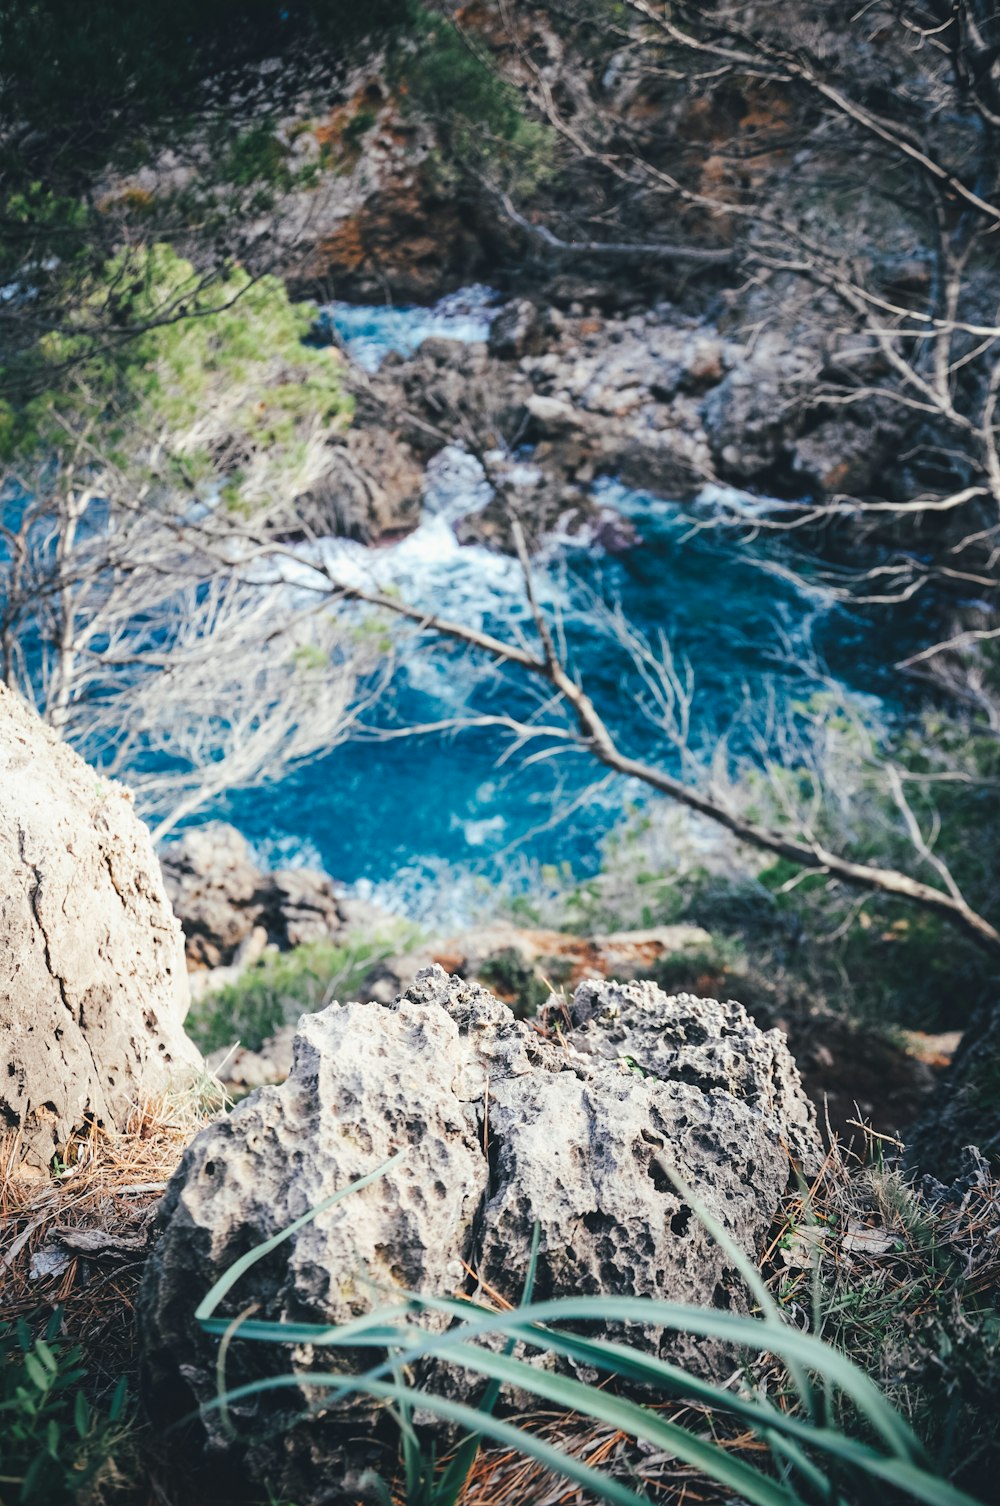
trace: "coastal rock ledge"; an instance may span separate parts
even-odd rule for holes
[[[222,1310],[276,1320],[344,1322],[403,1289],[433,1295],[481,1292],[519,1302],[536,1221],[541,1229],[535,1298],[590,1294],[653,1296],[722,1308],[746,1307],[738,1273],[669,1180],[674,1168],[747,1254],[758,1255],[792,1172],[789,1154],[810,1170],[820,1156],[814,1116],[780,1032],[760,1032],[740,1004],[666,995],[650,983],[582,983],[571,1002],[553,999],[533,1029],[485,990],[432,965],[393,1003],[337,1003],[300,1021],[288,1081],[259,1089],[191,1142],[161,1204],[159,1235],[146,1270],[137,1308],[147,1399],[160,1422],[176,1422],[217,1397],[216,1344],[199,1330],[194,1308],[218,1277],[244,1254],[406,1146],[407,1154],[391,1171],[299,1229],[236,1283]],[[305,1384],[267,1391],[232,1404],[228,1430],[218,1409],[206,1408],[198,1425],[206,1456],[302,1503],[356,1498],[349,1485],[367,1466],[391,1467],[393,1425],[356,1398],[297,1425],[309,1396]],[[233,1339],[226,1358],[227,1385],[293,1370],[305,1379],[312,1353]],[[657,1330],[629,1336],[704,1372],[732,1365],[716,1346]],[[477,1394],[466,1376],[424,1370],[419,1381],[459,1395]],[[331,1350],[314,1356],[326,1370]]]
[[[26,1162],[43,1168],[89,1120],[114,1132],[136,1100],[201,1067],[200,1054],[182,1030],[189,999],[182,934],[167,901],[149,835],[136,814],[128,790],[101,777],[47,728],[20,698],[0,684],[0,1060],[0,1130],[19,1131]]]

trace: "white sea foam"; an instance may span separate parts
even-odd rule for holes
[[[263,870],[304,868],[314,870],[322,870],[324,865],[321,853],[315,843],[307,837],[284,834],[250,843],[253,858]]]
[[[424,339],[435,336],[468,342],[486,341],[497,307],[497,293],[486,285],[476,284],[446,296],[431,307],[405,306],[361,306],[335,301],[325,306],[321,314],[340,338],[350,356],[366,371],[375,372],[390,350],[405,356],[413,354]]]

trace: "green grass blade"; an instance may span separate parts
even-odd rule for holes
[[[713,1442],[701,1438],[638,1403],[584,1383],[475,1346],[464,1346],[450,1349],[449,1360],[528,1391],[561,1408],[609,1424],[634,1437],[648,1441],[698,1469],[755,1506],[786,1506],[793,1498],[784,1487]]]
[[[435,1485],[434,1496],[435,1506],[455,1506],[461,1495],[480,1450],[482,1438],[481,1431],[463,1438],[455,1449],[454,1454]],[[478,1411],[492,1414],[493,1407],[484,1409],[481,1402]]]
[[[789,1466],[797,1470],[815,1493],[828,1503],[836,1500],[829,1478],[804,1450],[783,1432],[761,1419],[755,1424],[751,1423],[752,1427],[766,1442],[775,1463],[776,1469],[780,1471]]]
[[[396,1418],[401,1433],[404,1470],[407,1486],[407,1501],[416,1504],[424,1494],[424,1461],[417,1435],[412,1423],[412,1408],[409,1401],[400,1396]],[[393,1384],[407,1394],[407,1388],[402,1386],[398,1376],[394,1374]]]
[[[477,1347],[452,1345],[448,1358],[466,1368],[496,1376],[577,1413],[591,1416],[663,1448],[754,1504],[766,1502],[794,1506],[801,1500],[795,1491],[769,1478],[708,1440],[701,1439],[634,1402],[617,1398],[601,1390]],[[975,1499],[948,1482],[905,1459],[890,1458],[831,1429],[818,1429],[799,1421],[794,1431],[818,1450],[930,1506],[982,1506]],[[352,1394],[385,1395],[412,1405],[415,1395],[426,1409],[448,1417],[441,1407],[451,1404],[424,1392],[398,1392],[399,1382],[383,1382],[372,1372],[353,1376],[321,1373],[292,1374],[247,1384],[228,1394],[227,1402],[288,1386],[311,1386],[333,1392],[335,1400],[342,1401]],[[499,1423],[470,1408],[463,1408],[464,1416],[475,1420],[476,1430],[496,1438]],[[526,1441],[532,1436],[511,1427],[500,1441],[513,1441],[522,1452],[533,1454]],[[826,1497],[831,1493],[828,1478],[809,1460],[809,1476]],[[765,1413],[761,1427],[774,1426],[774,1412]]]
[[[474,1346],[451,1346],[448,1359],[466,1368],[522,1388],[564,1409],[610,1424],[633,1437],[644,1439],[718,1481],[753,1506],[794,1506],[798,1499],[793,1492],[713,1442],[702,1439],[646,1407],[571,1378],[546,1372],[519,1360]],[[319,1385],[335,1393],[335,1400],[342,1401],[352,1394],[384,1395],[384,1387],[400,1384],[376,1379],[372,1372],[352,1377],[314,1374],[283,1378],[285,1383]],[[229,1400],[251,1395],[282,1382],[277,1378],[261,1383],[251,1383],[230,1394]],[[477,1422],[479,1432],[489,1432],[486,1414],[466,1409]],[[419,1392],[419,1404],[433,1410],[429,1393]],[[519,1438],[527,1436],[514,1429]]]
[[[946,1480],[907,1461],[896,1459],[874,1459],[866,1467],[869,1472],[928,1506],[983,1506],[983,1504]]]
[[[456,1506],[464,1488],[481,1446],[481,1435],[473,1434],[459,1443],[434,1492],[435,1506]],[[531,1302],[536,1277],[540,1245],[541,1226],[537,1219],[534,1224],[528,1267],[521,1295],[521,1305]],[[497,1377],[490,1381],[478,1407],[479,1411],[492,1415],[500,1395],[502,1383]],[[511,1335],[504,1348],[504,1354],[510,1356],[516,1346],[517,1338]]]
[[[658,1358],[607,1340],[592,1340],[561,1330],[547,1327],[532,1332],[529,1342],[548,1351],[627,1380],[631,1380],[669,1394],[695,1400],[708,1407],[741,1417],[761,1435],[774,1431],[784,1436],[781,1452],[791,1458],[816,1488],[825,1489],[828,1485],[826,1478],[791,1439],[797,1437],[811,1442],[814,1426],[779,1411],[766,1397],[746,1398]],[[441,1344],[451,1341],[449,1336],[442,1336]],[[440,1352],[439,1341],[435,1341],[435,1351]]]
[[[614,1506],[649,1506],[648,1499],[515,1425],[480,1412],[471,1407],[434,1394],[360,1376],[349,1381],[343,1375],[312,1373],[308,1377],[293,1374],[248,1384],[230,1393],[230,1402],[288,1385],[301,1386],[304,1381],[333,1391],[339,1401],[349,1387],[372,1396],[413,1405],[472,1430],[476,1430],[537,1460],[555,1473],[583,1485]],[[776,1482],[728,1455],[716,1445],[700,1440],[671,1424],[681,1436],[680,1444],[696,1444],[721,1456],[721,1468],[732,1466],[741,1483],[736,1487],[756,1506],[802,1506],[798,1497]],[[570,1382],[602,1405],[615,1403],[618,1399],[577,1382]],[[499,1355],[488,1356],[497,1366],[508,1364],[521,1368],[524,1363]],[[756,1475],[764,1492],[759,1496],[751,1481]],[[663,1421],[650,1411],[644,1415],[658,1424]],[[544,1373],[523,1365],[536,1378]],[[585,1415],[600,1416],[589,1405]],[[645,1424],[641,1436],[649,1436]],[[558,1382],[565,1377],[547,1377]],[[635,1403],[621,1403],[634,1409]]]
[[[685,1199],[703,1226],[735,1266],[764,1315],[776,1323],[786,1323],[785,1319],[754,1262],[750,1260],[721,1224],[697,1197],[693,1190],[670,1164],[661,1159],[658,1163],[667,1175],[680,1195]],[[818,1415],[814,1390],[807,1371],[796,1359],[789,1358],[786,1362],[788,1372],[810,1419],[815,1421]]]
[[[824,1375],[854,1402],[895,1454],[921,1464],[925,1459],[923,1448],[906,1422],[886,1400],[873,1381],[850,1360],[818,1338],[803,1333],[788,1324],[642,1297],[596,1297],[592,1298],[560,1298],[518,1309],[514,1315],[491,1315],[466,1323],[464,1337],[476,1337],[491,1331],[506,1331],[512,1317],[521,1325],[587,1321],[604,1323],[615,1320],[687,1332],[794,1359]],[[448,1299],[427,1299],[412,1297],[415,1306],[448,1305]]]
[[[391,1320],[397,1317],[412,1318],[414,1311],[413,1304],[407,1300],[406,1305],[390,1308],[380,1308],[342,1324],[317,1324],[261,1319],[247,1319],[239,1325],[239,1338],[268,1343],[309,1344],[318,1347],[346,1347],[356,1343],[360,1346],[389,1348],[396,1344],[406,1348],[413,1331],[411,1326],[395,1326]],[[231,1325],[231,1319],[200,1319],[202,1329],[209,1334],[222,1337]]]
[[[642,1297],[558,1298],[503,1314],[487,1312],[459,1299],[426,1298],[410,1294],[412,1311],[441,1310],[467,1315],[460,1333],[462,1340],[500,1331],[545,1348],[548,1324],[564,1322],[597,1322],[620,1321],[690,1333],[795,1360],[824,1375],[853,1401],[896,1456],[925,1463],[924,1451],[915,1435],[866,1374],[824,1341],[803,1333],[788,1324]],[[365,1325],[378,1319],[378,1312],[343,1328],[248,1321],[240,1330],[243,1337],[275,1343],[294,1341],[343,1347],[350,1343],[376,1348],[378,1339],[366,1335]],[[394,1330],[380,1342],[399,1344],[408,1357],[416,1359],[431,1345],[447,1347],[450,1335],[437,1340],[423,1334],[412,1348],[412,1337]],[[660,1373],[664,1385],[673,1380],[669,1368]],[[482,1315],[469,1320],[469,1309]],[[651,1359],[637,1363],[662,1364]]]

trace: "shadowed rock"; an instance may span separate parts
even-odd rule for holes
[[[906,1137],[906,1158],[909,1165],[946,1183],[962,1174],[968,1160],[967,1150],[973,1147],[995,1163],[1000,1156],[1000,1005],[982,1006],[971,1019],[949,1069],[925,1111]]]
[[[167,893],[183,928],[188,962],[194,967],[218,968],[232,963],[238,950],[259,926],[266,932],[266,939],[284,949],[329,938],[342,928],[343,916],[331,879],[325,873],[302,868],[264,872],[255,860],[250,845],[236,828],[218,820],[193,828],[161,850],[161,862]]]

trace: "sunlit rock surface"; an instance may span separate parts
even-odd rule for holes
[[[20,1130],[27,1159],[43,1166],[88,1119],[114,1131],[137,1099],[200,1067],[200,1056],[181,1026],[189,999],[181,931],[168,905],[148,832],[134,812],[129,791],[102,778],[40,722],[17,696],[0,685],[0,1060],[0,1127]]]

